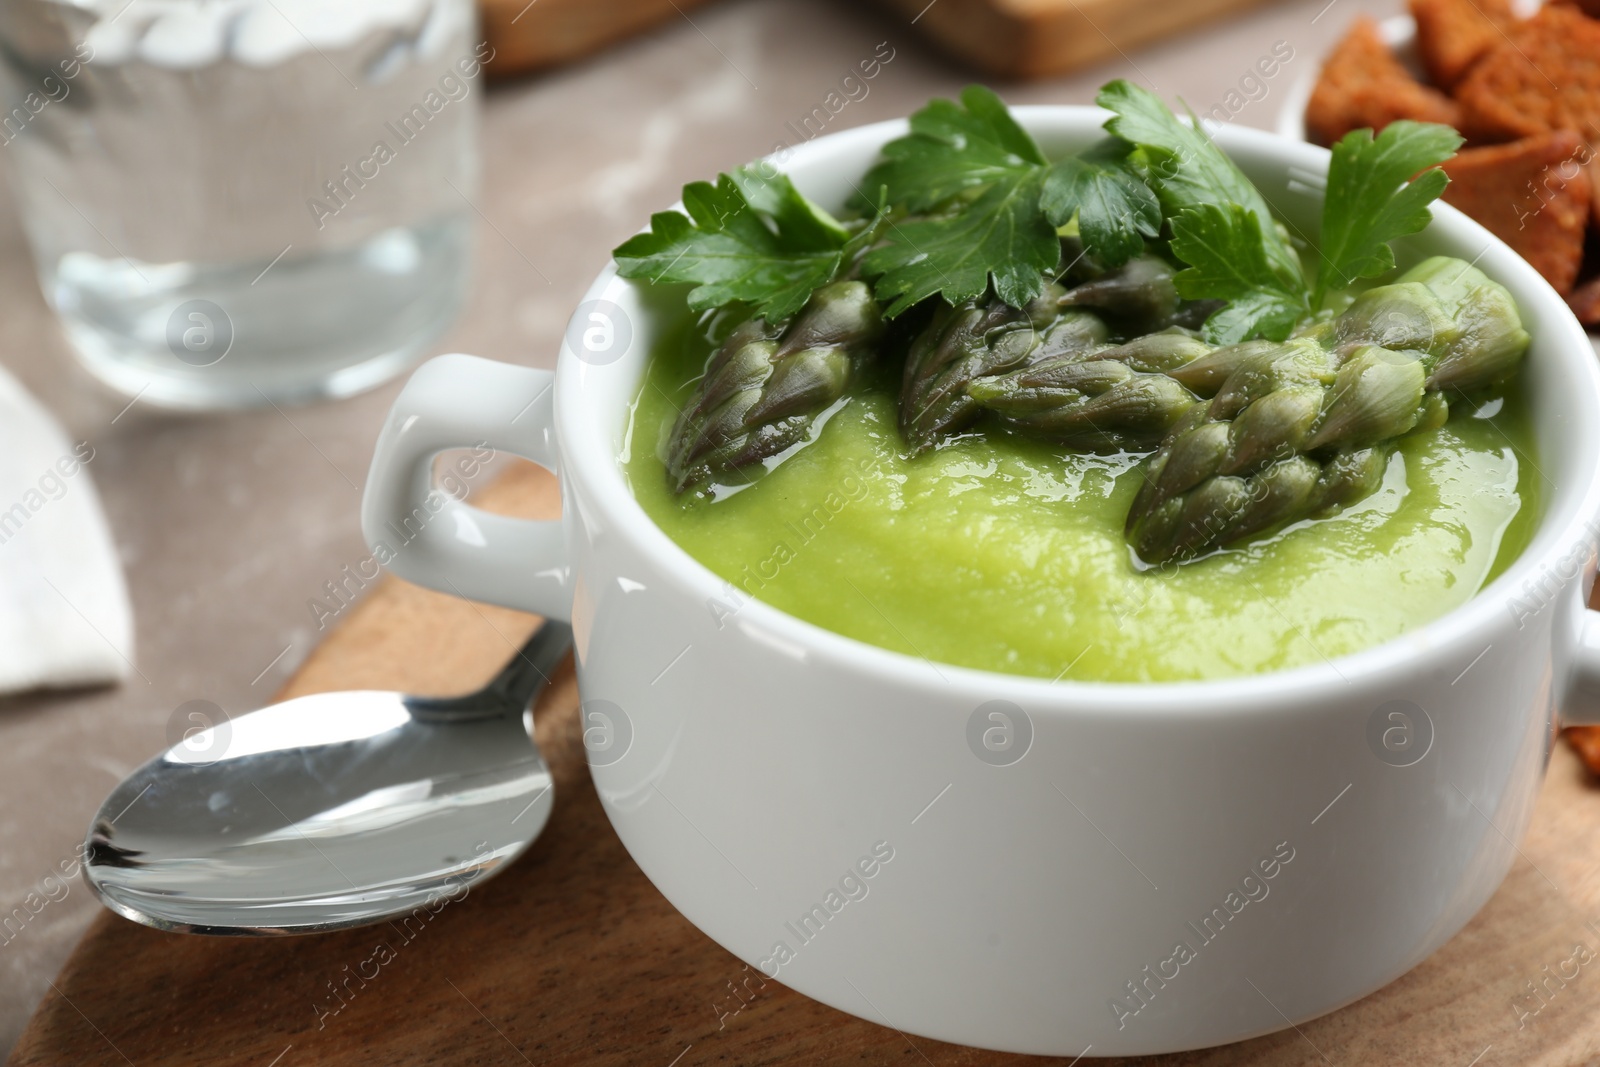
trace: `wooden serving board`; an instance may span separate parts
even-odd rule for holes
[[[753,973],[676,914],[636,867],[609,828],[584,765],[572,671],[566,665],[536,710],[537,734],[557,781],[553,815],[541,839],[511,869],[409,930],[385,926],[291,939],[214,939],[156,932],[102,913],[54,982],[9,1062],[14,1067],[246,1065],[261,1067],[458,1064],[689,1067],[705,1064],[835,1064],[976,1067],[1072,1062],[995,1054],[912,1037],[824,1007]],[[1150,1065],[1404,1065],[1578,1067],[1600,1055],[1600,795],[1565,745],[1560,745],[1519,864],[1484,911],[1434,957],[1380,993],[1304,1026],[1242,1044],[1138,1062]],[[288,685],[284,695],[367,686],[434,692],[464,691],[493,673],[532,628],[532,617],[446,598],[389,579],[353,611]],[[491,488],[480,501],[505,513],[546,517],[556,508],[552,480],[520,468]],[[1546,983],[1541,997],[1526,983]]]
[[[990,75],[1006,79],[1035,79],[1061,74],[1147,42],[1258,5],[1267,0],[936,0],[881,0],[957,59]],[[682,18],[707,0],[479,0],[484,35],[497,52],[488,69],[496,76],[513,75],[569,61],[667,21]]]
[[[685,17],[685,13],[708,0],[478,0],[482,33],[495,52],[487,68],[496,77],[518,74],[575,60],[673,18]]]
[[[1266,2],[1257,0],[1002,0],[879,0],[917,23],[916,27],[952,55],[992,76],[1010,79],[1036,79],[1059,75],[1088,64],[1123,54],[1134,47]]]

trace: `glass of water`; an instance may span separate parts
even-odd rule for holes
[[[477,125],[482,66],[493,54],[478,42],[472,0],[5,0],[0,6],[0,65],[4,78],[0,139],[44,291],[83,362],[97,377],[124,394],[180,409],[240,407],[350,395],[398,373],[424,353],[455,318],[465,295],[477,176]]]

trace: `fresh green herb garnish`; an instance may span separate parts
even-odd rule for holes
[[[690,309],[703,310],[741,301],[750,305],[771,322],[782,322],[801,308],[816,289],[834,279],[844,259],[849,232],[823,210],[802,196],[782,173],[767,179],[750,166],[719,176],[716,184],[697,182],[683,188],[684,213],[672,210],[652,215],[650,231],[636,235],[614,250],[619,272],[625,278],[643,278],[653,283],[678,282],[696,283],[687,298]]]
[[[1299,260],[1289,242],[1277,230],[1268,204],[1254,185],[1218,147],[1191,116],[1191,124],[1185,124],[1152,92],[1119,79],[1102,88],[1095,102],[1115,114],[1106,124],[1107,131],[1137,147],[1143,157],[1146,177],[1160,199],[1165,215],[1171,218],[1186,209],[1211,204],[1225,209],[1236,204],[1251,212],[1261,223],[1266,256],[1287,283],[1303,277]]]
[[[1047,217],[1059,227],[1068,224],[1075,216],[1084,245],[1095,250],[1097,262],[1106,267],[1117,267],[1145,250],[1145,240],[1159,237],[1162,221],[1161,205],[1152,189],[1128,168],[1129,146],[1117,139],[1106,139],[1076,156],[1054,163],[1044,181],[1040,202]]]
[[[925,212],[943,205],[964,193],[999,182],[1027,178],[1048,163],[1030,136],[1016,122],[1002,100],[989,89],[974,84],[962,91],[960,104],[937,98],[909,118],[910,133],[883,146],[883,160],[868,172],[862,186],[868,190],[887,188],[889,201],[912,212]]]
[[[1442,194],[1449,179],[1437,166],[1453,155],[1464,139],[1449,127],[1403,120],[1389,124],[1375,139],[1370,129],[1354,130],[1333,146],[1325,197],[1321,241],[1322,267],[1311,303],[1319,308],[1328,292],[1346,288],[1357,279],[1379,276],[1396,266],[1389,240],[1423,230],[1431,218],[1428,205]]]
[[[1265,198],[1194,120],[1185,124],[1153,93],[1121,80],[1104,86],[1096,100],[1113,114],[1105,126],[1111,137],[1052,165],[994,92],[969,86],[956,102],[936,99],[910,117],[910,133],[888,143],[860,187],[878,192],[871,223],[843,225],[801,195],[781,173],[768,178],[751,166],[684,189],[685,211],[653,215],[651,230],[627,241],[614,253],[623,277],[695,284],[688,303],[696,311],[742,301],[775,325],[793,316],[819,287],[848,276],[868,279],[889,318],[932,298],[953,305],[989,294],[1016,309],[1029,304],[1066,266],[1059,234],[1076,232],[1083,254],[1098,271],[1114,270],[1140,256],[1157,255],[1187,266],[1174,281],[1184,299],[1227,301],[1203,325],[1206,339],[1219,345],[1258,337],[1281,341],[1322,308],[1328,294],[1394,267],[1388,240],[1421,230],[1448,179],[1435,167],[1462,142],[1448,127],[1397,121],[1377,137],[1359,130],[1335,145],[1323,213],[1322,266],[1314,289]]]
[[[879,298],[891,301],[885,313],[892,317],[936,294],[952,305],[984,294],[992,284],[998,298],[1018,308],[1040,294],[1046,273],[1056,268],[1060,255],[1060,241],[1055,229],[1038,210],[1042,167],[1022,176],[995,182],[965,209],[951,214],[902,221],[891,228],[889,242],[869,252],[861,263],[864,274],[877,277],[876,290]]]
[[[1375,140],[1370,130],[1351,132],[1334,149],[1324,203],[1321,249],[1322,266],[1314,292],[1310,291],[1294,250],[1278,228],[1263,196],[1193,121],[1184,125],[1153,93],[1120,80],[1104,87],[1096,100],[1115,114],[1106,129],[1136,145],[1146,164],[1146,175],[1173,226],[1172,254],[1195,268],[1177,276],[1181,294],[1190,298],[1213,297],[1231,301],[1205,324],[1208,338],[1220,343],[1260,336],[1276,340],[1286,337],[1303,317],[1320,308],[1327,293],[1392,269],[1396,263],[1387,241],[1421,230],[1431,218],[1426,207],[1442,193],[1449,180],[1436,166],[1452,155],[1463,140],[1449,127],[1405,121],[1393,123]],[[1253,226],[1240,212],[1253,216]],[[1217,261],[1222,253],[1232,262]]]
[[[960,105],[937,99],[910,117],[911,133],[884,146],[884,161],[867,173],[865,187],[886,189],[889,203],[913,215],[890,228],[887,243],[867,254],[861,269],[875,278],[878,297],[891,302],[885,313],[892,317],[936,294],[952,304],[982,295],[991,285],[1002,300],[1018,308],[1039,294],[1045,275],[1056,267],[1061,251],[1056,229],[1040,211],[1040,193],[1046,167],[1044,156],[994,93],[976,85],[963,91]]]
[[[1206,320],[1206,334],[1214,343],[1228,344],[1256,335],[1279,341],[1287,337],[1305,316],[1307,307],[1303,280],[1298,286],[1284,280],[1267,257],[1270,246],[1259,218],[1240,204],[1202,204],[1187,208],[1172,221],[1173,237],[1171,244],[1173,254],[1189,266],[1173,279],[1180,295],[1187,299],[1222,299],[1230,302]]]
[[[1215,342],[1227,343],[1257,336],[1283,340],[1308,310],[1304,273],[1294,249],[1279,231],[1267,203],[1258,190],[1205,133],[1196,119],[1185,125],[1151,92],[1119,79],[1102,88],[1096,102],[1116,114],[1105,124],[1108,131],[1135,146],[1165,214],[1178,233],[1178,220],[1190,213],[1187,247],[1202,255],[1205,248],[1225,248],[1236,260],[1225,285],[1211,266],[1179,286],[1185,296],[1229,299],[1234,304],[1207,321],[1206,335]],[[1173,253],[1192,266],[1199,266],[1179,252],[1175,243]]]

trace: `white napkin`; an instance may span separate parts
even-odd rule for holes
[[[118,682],[133,671],[132,616],[121,567],[90,474],[96,454],[90,443],[69,441],[53,417],[5,370],[0,368],[0,693]]]

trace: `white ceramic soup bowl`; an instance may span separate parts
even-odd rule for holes
[[[1534,340],[1525,371],[1537,417],[1542,516],[1530,547],[1508,571],[1454,613],[1377,648],[1301,669],[1229,680],[1166,684],[1053,683],[932,663],[859,643],[796,619],[734,590],[675,545],[636,505],[618,464],[631,404],[668,311],[609,266],[588,290],[553,374],[453,354],[422,366],[398,400],[377,447],[363,510],[366,536],[400,575],[429,587],[573,621],[592,775],[616,832],[645,873],[683,915],[750,966],[727,977],[751,992],[772,978],[837,1008],[914,1034],[993,1049],[1072,1056],[1159,1053],[1243,1039],[1326,1013],[1385,985],[1435,951],[1485,903],[1513,864],[1547,760],[1558,707],[1581,719],[1600,707],[1600,628],[1583,607],[1594,575],[1600,496],[1600,375],[1584,333],[1551,289],[1506,247],[1456,210],[1440,205],[1427,232],[1399,243],[1402,267],[1438,252],[1473,260],[1515,294]],[[429,488],[437,452],[481,443],[530,458],[560,474],[564,517],[531,524],[486,514]],[[1291,225],[1315,235],[1326,151],[1251,130],[1227,128],[1216,137]],[[807,195],[837,208],[902,121],[822,137],[796,149],[782,165]],[[1052,155],[1098,139],[1105,113],[1086,107],[1018,108],[1019,119]],[[407,523],[416,532],[401,549],[394,531]]]

